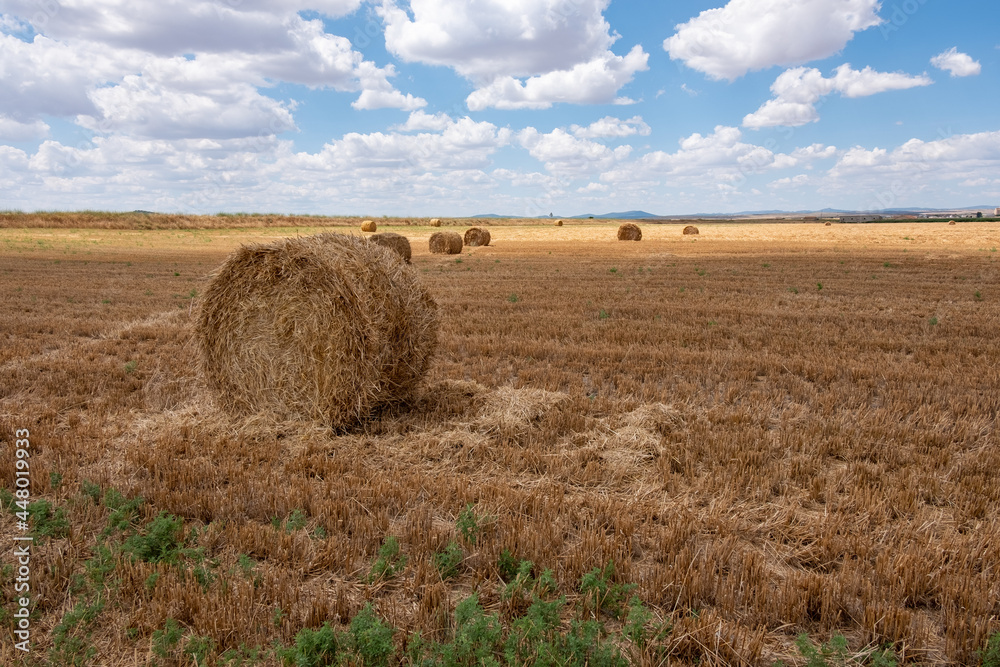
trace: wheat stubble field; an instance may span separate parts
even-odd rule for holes
[[[437,353],[415,406],[375,417],[355,432],[331,433],[309,425],[234,423],[218,413],[198,376],[191,327],[209,274],[239,243],[320,231],[314,228],[177,229],[0,228],[0,486],[15,488],[14,432],[30,428],[32,501],[31,652],[15,651],[14,549],[3,546],[0,663],[35,665],[323,664],[315,641],[336,636],[336,659],[345,664],[750,664],[806,664],[800,634],[816,647],[847,644],[838,664],[980,664],[989,638],[1000,631],[1000,373],[996,335],[1000,326],[999,223],[914,223],[858,225],[698,223],[699,236],[681,236],[681,225],[644,225],[641,243],[615,241],[616,223],[491,225],[492,244],[449,257],[428,254],[430,228],[379,220],[379,230],[407,234],[413,246],[413,266],[438,302],[441,327]],[[16,507],[5,493],[0,533],[15,535]]]

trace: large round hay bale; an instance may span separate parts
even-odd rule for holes
[[[957,223],[953,220],[949,220],[948,224],[950,225],[954,225]]]
[[[624,223],[618,228],[617,237],[619,241],[640,241],[642,237],[641,229],[635,223]]]
[[[684,227],[683,231],[683,235],[698,235],[699,231],[697,227],[690,225]]]
[[[464,237],[464,245],[472,247],[481,246],[488,246],[491,239],[490,231],[477,227],[473,227],[466,231]]]
[[[563,220],[556,220],[554,223],[555,226],[563,226]]]
[[[413,270],[385,248],[359,237],[327,233],[314,236],[285,239],[274,243],[246,245],[233,252],[213,276],[204,296],[196,327],[204,376],[226,410],[237,416],[265,415],[278,419],[311,419],[339,429],[363,419],[379,408],[407,400],[425,372],[437,340],[437,306]]]
[[[825,226],[831,226],[832,224],[831,222],[827,222],[826,221]]]
[[[401,257],[406,263],[410,263],[412,254],[411,247],[409,241],[406,237],[396,233],[387,232],[370,235],[369,240],[389,249],[393,251]]]
[[[376,223],[372,220],[366,220],[362,222],[361,229],[362,232],[374,232],[378,229]]]
[[[460,254],[463,246],[463,240],[462,236],[455,232],[436,232],[429,238],[429,248],[431,253],[438,254]]]
[[[429,225],[433,227],[440,227],[441,223],[440,219],[434,218],[429,221]]]

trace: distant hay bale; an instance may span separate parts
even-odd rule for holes
[[[429,238],[429,248],[431,253],[438,254],[457,254],[461,253],[463,246],[463,241],[462,236],[455,232],[436,232]]]
[[[473,227],[466,231],[464,237],[464,245],[472,247],[481,246],[488,246],[491,239],[490,231],[477,227]]]
[[[438,327],[435,303],[413,269],[400,262],[390,250],[360,237],[326,233],[314,236],[284,239],[271,244],[246,245],[233,252],[214,274],[204,296],[196,326],[203,374],[224,408],[234,416],[316,421],[338,429],[360,421],[380,408],[407,400],[424,374],[435,347]]]
[[[831,222],[827,222],[826,221],[825,226],[831,226],[832,224]]]
[[[641,229],[635,223],[624,223],[618,228],[617,237],[619,241],[640,241],[642,237]]]
[[[699,231],[697,227],[690,225],[683,228],[683,235],[698,235]]]
[[[440,219],[434,218],[429,221],[429,225],[433,227],[440,227],[441,223]]]
[[[957,223],[953,220],[949,220],[948,224],[950,225],[954,225]]]
[[[393,251],[399,255],[406,263],[410,263],[412,254],[411,247],[409,241],[406,237],[396,233],[387,232],[372,235],[369,240]]]
[[[361,232],[374,232],[377,230],[377,226],[375,222],[371,220],[364,220],[361,226]]]
[[[556,220],[554,223],[555,226],[563,226],[563,220]]]

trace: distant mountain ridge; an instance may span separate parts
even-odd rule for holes
[[[618,212],[599,214],[586,214],[570,216],[559,216],[553,215],[536,217],[543,218],[550,217],[554,219],[587,219],[591,218],[596,219],[659,219],[668,217],[662,216],[639,210],[634,211]],[[471,216],[471,218],[507,218],[516,219],[530,217],[534,216],[509,216],[490,213]]]
[[[791,211],[783,210],[766,210],[744,211],[729,213],[707,213],[660,215],[641,210],[595,214],[590,213],[570,216],[536,216],[566,219],[601,219],[646,220],[684,219],[705,218],[733,218],[757,216],[829,216],[871,214],[891,216],[906,215],[917,215],[923,213],[971,211],[980,210],[992,211],[997,206],[966,206],[951,208],[929,208],[919,207],[904,209],[884,209],[869,211],[863,211],[829,208]],[[523,218],[532,216],[509,216],[490,213],[471,216],[473,218]]]
[[[665,217],[639,210],[632,211],[618,212],[599,214],[587,214],[572,216],[568,219],[587,219],[591,218],[598,219],[652,219]]]

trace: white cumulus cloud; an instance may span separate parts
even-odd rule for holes
[[[971,187],[966,196],[980,196],[990,190],[974,184],[986,174],[997,173],[1000,168],[1000,130],[981,133],[949,136],[934,140],[912,139],[893,149],[877,147],[871,149],[861,146],[856,146],[845,152],[824,177],[823,190],[829,193],[866,197],[860,207],[866,209],[889,208],[922,198],[935,190],[955,191],[954,188]]]
[[[820,143],[815,143],[808,146],[794,149],[790,155],[795,160],[795,164],[805,163],[809,163],[816,160],[834,158],[837,154],[837,150],[835,146],[827,146]]]
[[[384,0],[377,10],[384,23],[387,49],[405,61],[446,66],[472,82],[477,88],[466,99],[471,111],[489,108],[514,109],[543,109],[560,102],[577,104],[630,103],[629,98],[617,96],[618,91],[633,79],[634,73],[647,69],[648,55],[637,44],[624,56],[615,55],[610,48],[617,38],[602,14],[611,0],[411,0],[407,11],[394,0]]]
[[[673,153],[660,150],[651,151],[634,160],[603,172],[600,177],[601,182],[623,183],[634,182],[652,182],[659,178],[666,178],[673,183],[689,183],[704,187],[714,187],[721,183],[731,183],[739,180],[747,175],[794,164],[782,156],[780,164],[776,164],[776,155],[769,148],[742,141],[742,133],[738,128],[719,125],[710,135],[695,133],[679,140],[679,149]]]
[[[778,189],[798,187],[809,184],[810,180],[808,175],[804,174],[800,174],[793,177],[787,177],[775,180],[768,184],[768,187],[772,189]]]
[[[881,148],[867,149],[857,146],[846,152],[832,170],[836,175],[862,171],[870,174],[873,170],[880,173],[890,172],[925,176],[951,172],[953,178],[960,174],[964,177],[981,174],[983,170],[995,169],[1000,160],[1000,130],[973,134],[956,135],[930,141],[913,138],[891,151]]]
[[[424,130],[441,131],[445,129],[453,122],[450,116],[443,112],[439,112],[434,114],[429,114],[419,109],[411,112],[408,117],[406,122],[392,127],[391,129],[404,132]]]
[[[358,75],[362,89],[360,96],[351,106],[357,109],[397,108],[410,111],[426,106],[427,102],[422,98],[416,97],[411,94],[404,94],[394,88],[388,81],[388,77],[395,75],[395,69],[391,64],[383,68],[379,68],[369,61],[363,61],[358,66]]]
[[[25,122],[0,114],[0,140],[9,141],[20,141],[43,138],[48,135],[50,128],[48,124],[40,120]]]
[[[9,35],[0,34],[0,94],[0,112],[27,122],[38,119],[43,115],[70,117],[83,113],[93,113],[95,108],[87,93],[97,85],[117,78],[132,70],[128,62],[143,58],[141,53],[126,51],[110,51],[92,43],[71,46],[38,34],[30,43]]]
[[[395,214],[412,215],[421,210],[433,212],[454,206],[470,205],[497,183],[484,169],[491,168],[491,155],[511,141],[511,130],[465,117],[448,122],[442,130],[407,134],[396,132],[347,133],[314,152],[294,152],[292,142],[272,136],[230,139],[143,139],[116,134],[95,137],[90,143],[72,147],[49,139],[32,154],[0,145],[0,175],[5,179],[3,206],[31,209],[43,201],[48,208],[106,208],[108,201],[120,202],[120,207],[172,211],[211,212],[221,210],[246,210],[251,207],[292,212],[361,212],[374,201],[384,208],[389,196]]]
[[[582,138],[622,138],[635,135],[647,136],[651,134],[651,128],[639,115],[626,120],[622,120],[607,115],[585,127],[577,125],[571,125],[569,129],[574,136]]]
[[[548,133],[540,133],[536,128],[528,127],[518,133],[517,138],[521,146],[527,149],[530,155],[543,163],[551,174],[559,176],[578,176],[607,169],[628,156],[632,147],[625,145],[613,149],[600,143],[577,137],[562,129],[558,128]]]
[[[387,48],[404,60],[451,67],[461,75],[476,82],[486,82],[501,76],[525,77],[571,68],[579,63],[586,62],[610,48],[614,40],[602,13],[611,0],[411,0],[409,7],[412,17],[393,0],[384,0],[378,11],[384,22]]]
[[[33,128],[46,115],[74,120],[92,131],[133,133],[142,138],[198,138],[255,137],[294,129],[294,104],[271,99],[263,91],[284,82],[359,94],[353,105],[356,109],[399,108],[410,111],[426,104],[425,100],[396,90],[388,80],[396,74],[392,64],[381,68],[354,49],[348,38],[326,32],[323,20],[302,18],[298,12],[309,9],[335,18],[355,11],[361,0],[315,0],[311,2],[248,0],[226,4],[211,0],[166,0],[146,6],[119,0],[67,0],[49,5],[19,0],[2,0],[5,24],[34,32],[21,38],[0,32],[0,114]]]
[[[609,51],[590,61],[578,64],[569,70],[559,70],[528,78],[524,83],[511,76],[502,77],[470,94],[467,99],[468,109],[476,111],[492,107],[503,109],[545,109],[558,102],[580,104],[619,103],[631,103],[628,99],[615,97],[618,90],[632,79],[636,72],[648,69],[647,64],[648,56],[638,44],[625,57],[617,56]]]
[[[139,3],[128,0],[62,0],[50,3],[33,0],[4,0],[0,7],[2,11],[32,23],[37,31],[57,40],[100,43],[116,49],[134,49],[165,56],[183,53],[219,53],[235,51],[282,51],[293,46],[295,37],[282,28],[300,11],[313,10],[330,17],[339,17],[352,13],[360,6],[361,0],[249,0],[229,1],[207,0],[162,0]]]
[[[611,189],[608,185],[594,182],[590,182],[585,186],[578,188],[577,192],[581,194],[607,193]]]
[[[832,77],[824,77],[819,69],[800,67],[787,70],[777,77],[771,88],[774,97],[766,102],[756,111],[744,117],[742,126],[754,129],[778,126],[800,126],[820,119],[816,106],[820,99],[835,91],[848,98],[858,98],[892,90],[899,90],[928,85],[934,82],[925,75],[913,76],[903,73],[878,72],[866,66],[863,70],[853,70],[849,64],[843,64],[836,69]]]
[[[731,0],[725,7],[706,10],[687,22],[676,26],[676,33],[664,41],[663,46],[673,59],[679,60],[714,79],[735,79],[751,71],[764,69],[776,65],[794,65],[828,57],[840,51],[853,37],[855,33],[877,25],[882,21],[877,14],[880,4],[877,0]]]
[[[347,173],[361,169],[397,170],[401,173],[423,173],[438,171],[480,169],[489,165],[489,156],[511,140],[511,131],[505,128],[499,128],[488,122],[477,122],[465,117],[451,122],[441,131],[406,134],[397,132],[349,133],[325,146],[318,154],[299,154],[297,161],[298,166]]]
[[[259,94],[256,88],[244,83],[221,84],[207,91],[180,90],[168,87],[149,77],[127,75],[118,85],[95,89],[90,95],[98,111],[96,116],[79,115],[76,120],[81,126],[100,132],[114,132],[142,138],[233,138],[251,136],[259,132],[277,134],[295,128],[290,110],[280,102]]]
[[[958,52],[957,47],[952,48],[933,57],[930,62],[935,67],[942,70],[948,71],[952,77],[963,77],[977,75],[981,73],[981,64],[977,61],[973,60],[968,54]]]

